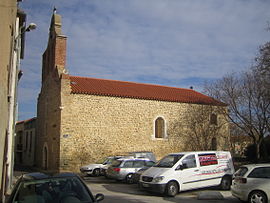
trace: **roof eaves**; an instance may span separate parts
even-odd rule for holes
[[[171,102],[180,103],[197,104],[206,105],[223,106],[228,106],[228,105],[222,102],[216,101],[206,103],[208,102],[204,102],[200,101],[198,102],[194,102],[186,100],[186,101],[181,100],[177,99],[163,99],[152,97],[143,97],[128,95],[109,94],[108,93],[88,92],[73,91],[70,93],[75,94],[79,94],[92,95],[101,96],[114,97],[129,98],[136,99],[149,100],[160,101]]]

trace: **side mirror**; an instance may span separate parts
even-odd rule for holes
[[[181,164],[178,166],[177,167],[175,170],[181,170],[181,171],[189,167],[187,167],[187,164],[186,164]]]
[[[178,170],[182,170],[186,168],[186,165],[179,164],[181,165],[177,165],[179,166],[175,169]]]
[[[100,193],[99,193],[95,195],[95,198],[97,202],[102,201],[104,199],[104,195]]]

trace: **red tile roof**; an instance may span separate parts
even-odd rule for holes
[[[174,87],[170,87],[158,85],[137,83],[112,80],[101,79],[82,77],[74,76],[70,76],[71,86],[71,93],[76,94],[84,94],[106,96],[119,97],[139,99],[152,100],[164,101],[186,103],[203,104],[210,105],[225,106],[227,105],[210,97],[202,94],[191,89],[178,88]]]
[[[25,120],[19,121],[15,124],[19,125],[18,124],[26,123],[31,121],[36,120],[36,117],[35,117]]]

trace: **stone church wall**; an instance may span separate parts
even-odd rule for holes
[[[138,151],[151,151],[155,153],[158,160],[168,153],[179,152],[185,150],[185,138],[179,136],[182,132],[175,132],[174,125],[179,122],[184,122],[186,115],[187,109],[196,104],[190,104],[169,102],[159,101],[143,100],[127,98],[101,96],[77,94],[66,95],[66,97],[62,97],[62,108],[60,145],[60,169],[64,171],[69,170],[78,171],[80,166],[84,164],[96,162],[107,156],[117,155],[121,155],[127,152]],[[159,117],[165,118],[165,125],[167,137],[163,139],[162,138],[156,139],[154,135],[154,120]],[[228,128],[224,125],[218,140],[218,149],[223,150],[225,142],[223,138],[228,134]],[[184,128],[179,130],[183,132],[184,135],[188,130]]]

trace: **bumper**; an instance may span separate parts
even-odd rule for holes
[[[162,194],[165,193],[166,185],[167,184],[153,184],[141,182],[139,182],[139,185],[140,189],[141,189],[153,192]]]
[[[93,170],[91,168],[90,170],[80,169],[81,173],[89,175],[92,175],[93,174]]]
[[[247,201],[248,199],[248,195],[246,190],[244,191],[245,190],[240,190],[239,188],[232,186],[231,187],[231,192],[233,196],[243,201]]]
[[[125,178],[125,176],[121,174],[118,174],[106,173],[106,177],[110,178],[111,179],[120,180],[124,180]]]

